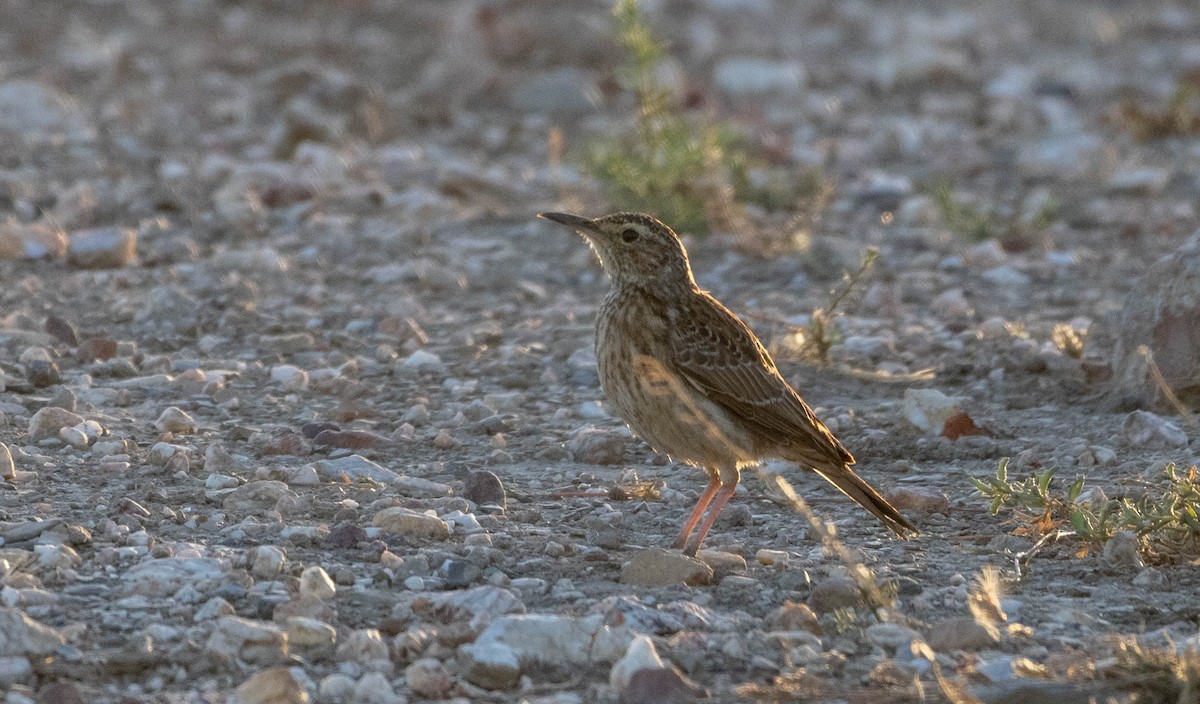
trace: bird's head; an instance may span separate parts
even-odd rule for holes
[[[676,233],[656,218],[645,214],[621,212],[592,219],[563,213],[549,212],[537,216],[572,228],[584,236],[599,258],[602,266],[617,287],[634,286],[658,289],[670,287],[691,287],[695,286],[686,251]]]

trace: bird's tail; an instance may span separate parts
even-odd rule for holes
[[[851,469],[848,464],[838,468],[813,468],[824,478],[876,517],[900,538],[907,539],[910,533],[914,536],[920,532],[907,520],[881,495]]]

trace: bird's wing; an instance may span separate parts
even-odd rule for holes
[[[672,324],[670,341],[680,375],[710,399],[744,421],[759,434],[765,436],[782,448],[793,448],[807,458],[821,458],[846,465],[853,464],[855,460],[778,372],[768,352],[743,322],[708,294],[700,292],[694,304]]]

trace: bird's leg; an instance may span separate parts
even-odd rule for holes
[[[735,468],[729,469],[723,468],[714,480],[720,482],[720,488],[716,493],[707,514],[695,533],[687,543],[683,553],[689,556],[695,556],[704,539],[724,507],[733,496],[740,478],[740,472]]]
[[[672,546],[675,549],[682,549],[687,543],[687,538],[700,520],[705,510],[721,486],[719,474],[713,472],[710,477],[710,482],[700,496],[695,507],[684,524],[681,532]]]

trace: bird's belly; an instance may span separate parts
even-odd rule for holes
[[[632,431],[659,452],[686,463],[710,467],[752,464],[757,458],[749,434],[738,421],[722,408],[705,397],[684,379],[669,371],[652,357],[622,344],[620,350],[606,349],[606,354],[598,356],[598,368],[601,384],[611,407],[628,424]],[[633,373],[621,373],[621,369],[633,369]]]

